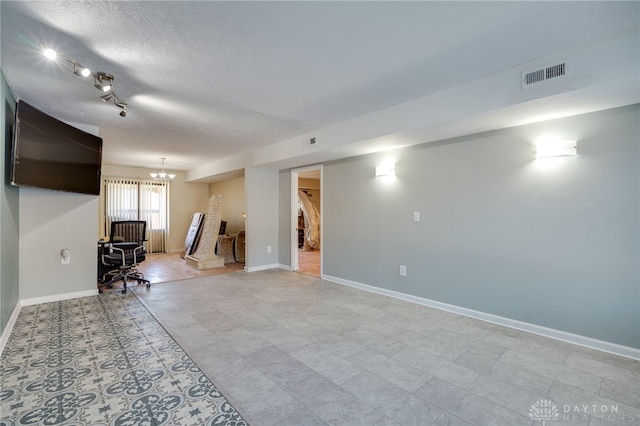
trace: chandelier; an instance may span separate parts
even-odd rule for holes
[[[160,157],[162,162],[161,172],[152,172],[148,174],[155,180],[162,181],[166,181],[171,180],[175,178],[176,174],[170,173],[166,173],[164,169],[164,162],[166,158],[164,157]]]
[[[100,97],[102,101],[108,103],[112,101],[114,105],[121,109],[119,115],[122,117],[126,117],[127,111],[127,104],[118,97],[113,90],[113,86],[114,76],[104,72],[93,72],[88,68],[84,66],[72,59],[62,55],[57,54],[53,49],[44,49],[43,53],[47,59],[52,60],[60,58],[73,66],[73,73],[78,76],[86,78],[93,77],[94,81],[94,86],[103,93]]]

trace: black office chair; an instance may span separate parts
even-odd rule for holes
[[[111,223],[111,229],[109,242],[103,243],[102,254],[102,263],[109,271],[103,275],[102,284],[111,288],[114,282],[122,280],[124,285],[122,292],[124,295],[127,291],[127,281],[131,279],[144,284],[149,288],[151,283],[144,278],[143,274],[136,269],[139,264],[145,260],[146,251],[145,247],[146,237],[146,221],[131,220],[127,221],[115,221]]]

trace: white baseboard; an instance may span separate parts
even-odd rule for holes
[[[291,266],[282,264],[278,264],[278,266],[276,266],[280,269],[283,269],[288,271],[292,271]]]
[[[473,318],[520,330],[566,342],[634,359],[640,360],[640,349],[634,348],[554,329],[549,328],[504,317],[436,301],[399,292],[327,275],[322,275],[322,279],[339,284],[391,297],[410,302],[443,310]]]
[[[19,313],[22,306],[19,300],[14,308],[12,313],[6,326],[0,338],[0,355],[2,354],[11,332],[14,326]]]
[[[262,265],[254,267],[251,267],[245,266],[244,270],[247,272],[253,272],[271,269],[277,269],[279,266],[279,264],[271,264],[267,265]]]
[[[85,297],[93,296],[98,294],[98,289],[69,293],[59,294],[47,296],[33,298],[27,299],[20,300],[21,306],[26,306],[44,303],[54,302],[59,301]]]

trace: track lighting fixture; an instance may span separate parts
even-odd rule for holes
[[[78,76],[85,77],[93,76],[94,80],[94,87],[95,87],[105,93],[100,96],[101,100],[107,103],[111,101],[122,110],[119,114],[121,117],[125,117],[127,104],[120,99],[113,91],[113,87],[114,75],[103,72],[93,72],[88,68],[84,66],[72,59],[58,54],[53,50],[48,48],[43,50],[43,54],[47,59],[54,60],[60,58],[73,65],[73,73]]]

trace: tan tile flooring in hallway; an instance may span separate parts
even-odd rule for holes
[[[316,277],[320,278],[320,250],[308,250],[298,249],[298,265],[299,267],[298,272],[302,273]]]
[[[242,263],[229,263],[221,268],[214,268],[199,270],[187,265],[185,259],[181,258],[179,253],[155,253],[146,255],[146,260],[138,266],[138,270],[144,274],[145,278],[151,281],[151,283],[155,283],[179,280],[198,277],[222,274],[243,269]]]
[[[251,425],[548,425],[640,425],[640,362],[388,297],[281,270],[248,273],[239,271],[169,283],[130,287],[154,315]]]

